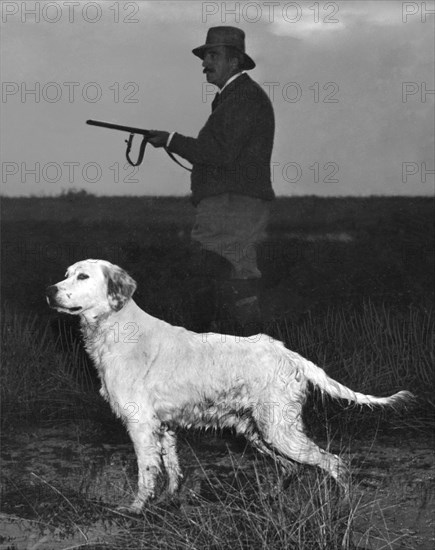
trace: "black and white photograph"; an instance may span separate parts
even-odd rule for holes
[[[435,418],[434,319],[435,1],[368,0],[305,1],[95,0],[1,0],[1,121],[0,125],[1,209],[0,550],[432,550],[435,546]]]

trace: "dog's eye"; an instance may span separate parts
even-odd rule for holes
[[[89,276],[87,274],[81,273],[77,276],[78,281],[79,280],[83,280],[89,278]]]

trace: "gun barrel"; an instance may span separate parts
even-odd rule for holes
[[[145,136],[149,136],[151,131],[134,127],[126,126],[90,119],[86,121],[87,124],[99,127],[115,130],[123,131],[127,132],[131,134],[139,134]]]

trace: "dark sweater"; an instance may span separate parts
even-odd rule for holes
[[[188,137],[175,133],[170,143],[169,150],[183,157],[193,165],[191,177],[192,203],[197,204],[204,198],[229,192],[269,200],[275,198],[271,183],[270,165],[274,134],[274,115],[271,102],[264,90],[245,73],[228,85],[220,95],[218,104],[199,133],[197,138]]]

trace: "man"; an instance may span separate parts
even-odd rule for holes
[[[193,165],[191,179],[192,201],[196,208],[196,218],[191,237],[200,252],[200,258],[197,274],[202,276],[202,284],[196,284],[197,303],[203,310],[209,310],[212,302],[216,305],[221,322],[231,320],[235,322],[238,333],[248,335],[257,332],[261,320],[258,299],[259,282],[261,277],[257,264],[256,246],[264,237],[269,215],[269,205],[274,196],[271,183],[270,164],[274,134],[274,115],[272,105],[265,91],[244,72],[255,68],[255,62],[245,53],[245,34],[240,28],[222,26],[209,29],[205,44],[193,50],[194,55],[203,60],[202,67],[208,81],[220,89],[212,104],[212,113],[196,138],[187,137],[175,132],[152,131],[150,142],[154,147],[164,147],[186,159]],[[204,315],[199,315],[197,330],[207,330]],[[223,327],[210,327],[222,331],[232,331],[228,323]],[[209,300],[211,287],[215,292],[215,300]]]

